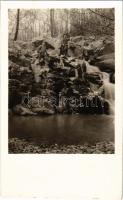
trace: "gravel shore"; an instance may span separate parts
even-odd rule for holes
[[[90,145],[86,143],[83,145],[60,145],[56,144],[50,145],[45,144],[35,145],[35,144],[31,142],[27,142],[26,140],[22,139],[15,138],[11,138],[10,140],[9,138],[9,153],[18,153],[16,154],[23,153],[33,153],[42,154],[40,153],[47,154],[51,153],[53,154],[57,153],[62,154],[113,154],[114,152],[114,143],[112,142],[107,141],[99,142],[95,143],[94,145]]]

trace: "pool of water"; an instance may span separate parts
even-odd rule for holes
[[[114,116],[110,115],[55,115],[51,116],[47,116],[43,117],[39,116],[30,116],[26,117],[18,116],[14,116],[10,117],[9,122],[9,137],[12,137],[23,138],[29,141],[31,141],[37,144],[43,143],[50,144],[82,144],[86,143],[93,144],[96,142],[105,141],[114,141]]]

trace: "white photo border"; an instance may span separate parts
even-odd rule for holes
[[[1,2],[1,54],[0,61],[1,89],[1,111],[0,115],[1,125],[1,183],[1,192],[3,196],[28,197],[39,197],[52,199],[81,199],[88,200],[92,199],[111,200],[121,199],[122,191],[122,137],[123,101],[122,86],[123,76],[122,57],[123,53],[122,48],[122,2],[118,1],[39,1],[36,2],[32,1],[10,1],[6,2]],[[115,65],[116,73],[115,96],[115,154],[93,154],[69,154],[71,155],[64,154],[58,155],[60,154],[8,154],[8,9],[26,8],[24,9],[34,8],[97,8],[115,8]]]

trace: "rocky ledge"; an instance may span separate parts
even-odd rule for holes
[[[81,41],[81,37],[77,38],[72,38],[72,45],[74,45],[74,50],[69,44],[68,56],[59,56],[58,47],[55,47],[55,44],[50,44],[50,41],[46,42],[47,51],[48,55],[44,60],[40,60],[38,56],[38,48],[42,43],[42,39],[38,39],[34,41],[29,43],[19,42],[13,42],[9,44],[9,108],[14,114],[23,115],[36,115],[62,113],[68,114],[75,113],[94,113],[98,114],[109,113],[109,107],[108,103],[104,97],[104,89],[100,93],[100,88],[103,84],[103,79],[100,70],[104,71],[108,73],[110,77],[110,81],[114,83],[115,79],[114,74],[114,53],[113,55],[114,48],[111,42],[104,47],[102,52],[100,52],[100,57],[93,55],[95,47],[97,50],[101,43],[98,40],[92,43],[89,40],[91,48],[93,45],[93,49],[91,49],[92,55],[88,58],[90,63],[96,64],[100,69],[96,70],[97,68],[82,61],[81,57],[83,45],[84,40]],[[42,106],[42,101],[40,101],[42,98],[46,100],[45,101]],[[59,104],[61,99],[64,100]],[[106,55],[110,53],[110,57]],[[87,50],[90,52],[90,49]]]

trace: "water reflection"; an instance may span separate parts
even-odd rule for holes
[[[113,141],[114,139],[114,123],[113,125],[114,117],[111,115],[59,115],[52,115],[54,116],[40,117],[31,117],[33,116],[25,117],[15,116],[10,119],[9,122],[9,133],[10,137],[13,137],[24,138],[30,141],[32,141],[38,144],[42,143],[42,142],[50,144],[55,144],[53,143],[62,144],[82,144],[87,142],[88,143],[92,144],[98,141],[102,141],[106,140],[109,141]]]

